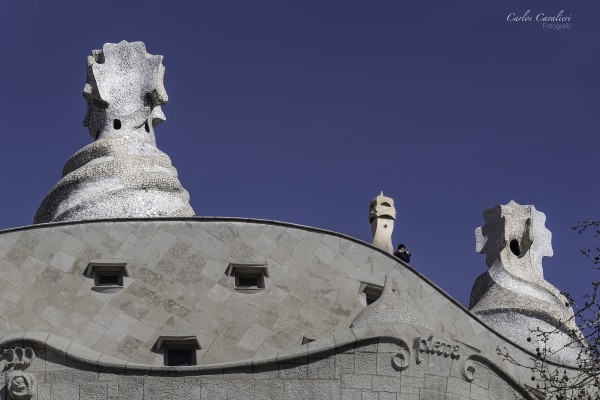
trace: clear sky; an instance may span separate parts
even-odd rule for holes
[[[0,149],[0,228],[29,225],[44,196],[59,179],[64,163],[76,151],[92,140],[82,124],[86,106],[83,96],[86,55],[108,42],[144,40],[149,53],[165,55],[165,85],[171,101],[163,108],[168,120],[156,128],[157,145],[170,156],[198,216],[233,216],[272,219],[324,228],[371,241],[367,216],[369,201],[381,191],[395,199],[397,214],[394,243],[404,242],[413,252],[413,266],[465,305],[475,278],[486,270],[485,257],[475,253],[474,229],[483,223],[482,211],[512,199],[545,212],[553,235],[554,257],[544,259],[545,277],[559,288],[580,297],[600,275],[590,269],[578,250],[594,242],[592,237],[575,234],[570,227],[581,219],[600,218],[598,172],[600,109],[600,4],[597,0],[485,1],[323,1],[62,1],[0,0],[0,118],[2,122]],[[561,11],[571,18],[570,29],[552,30],[535,21],[537,14],[556,15]],[[528,9],[533,21],[507,21],[508,15],[523,16]]]

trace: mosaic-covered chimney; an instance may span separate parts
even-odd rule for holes
[[[373,245],[391,254],[394,252],[391,236],[393,232],[396,213],[394,206],[394,201],[392,198],[385,196],[382,191],[378,196],[371,201],[369,213],[369,221],[373,238]]]
[[[499,205],[484,212],[485,225],[476,229],[476,251],[486,255],[488,271],[478,277],[471,292],[470,307],[471,311],[492,328],[519,344],[533,352],[544,346],[552,350],[557,358],[576,360],[583,347],[579,339],[581,334],[573,318],[573,311],[567,299],[550,283],[543,278],[542,257],[552,256],[551,233],[545,226],[546,216],[531,205],[522,205],[510,200],[509,204]],[[538,332],[555,332],[545,344]]]
[[[62,178],[44,199],[35,216],[34,223],[91,219],[141,217],[180,217],[193,216],[194,212],[189,203],[189,194],[180,184],[177,173],[168,156],[156,147],[154,128],[166,119],[161,108],[169,100],[163,84],[164,68],[161,56],[147,54],[144,43],[123,41],[117,44],[106,43],[101,50],[94,50],[87,60],[87,80],[83,93],[88,105],[84,124],[88,129],[94,141],[77,152],[68,160],[64,168]]]

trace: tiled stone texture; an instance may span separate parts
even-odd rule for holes
[[[197,332],[202,348],[198,353],[198,361],[202,364],[237,360],[276,353],[283,349],[300,345],[303,337],[320,338],[347,328],[363,306],[359,289],[361,281],[383,284],[386,273],[397,264],[396,260],[366,246],[332,235],[289,227],[258,223],[206,221],[198,218],[185,221],[128,221],[66,224],[61,226],[35,227],[0,234],[0,334],[28,331],[49,332],[82,344],[98,352],[124,360],[146,364],[163,363],[162,357],[152,352],[151,348],[159,336],[168,332]],[[94,280],[82,275],[89,262],[97,260],[125,259],[130,276],[124,278],[124,288],[116,293],[99,293],[91,290]],[[226,276],[225,272],[230,262],[267,262],[269,271],[265,290],[247,293],[234,290],[234,277]]]
[[[163,358],[150,350],[160,335],[176,332],[197,332],[202,349],[197,354],[199,364],[219,363],[272,355],[301,344],[302,338],[323,338],[346,330],[364,306],[363,294],[358,292],[362,281],[382,286],[386,275],[392,268],[397,268],[399,276],[394,279],[394,295],[425,317],[433,331],[466,343],[485,352],[494,353],[503,340],[475,319],[465,310],[413,270],[400,265],[397,259],[366,244],[336,234],[278,223],[191,218],[177,221],[157,220],[74,223],[51,226],[36,226],[0,233],[0,335],[32,331],[47,332],[83,345],[102,354],[128,362],[163,365]],[[93,280],[83,275],[89,260],[126,260],[130,276],[124,278],[124,288],[114,293],[92,292]],[[269,271],[265,289],[247,293],[234,290],[234,278],[225,275],[228,263],[267,262]]]
[[[101,50],[94,50],[88,58],[87,79],[83,92],[89,106],[84,122],[95,141],[77,152],[66,162],[62,177],[41,204],[34,219],[34,223],[91,219],[138,217],[172,217],[193,216],[194,212],[189,203],[189,194],[181,185],[169,157],[156,147],[154,127],[166,119],[161,108],[168,100],[163,83],[164,69],[161,56],[148,54],[143,43],[123,41],[117,44],[106,43]]]
[[[521,205],[512,201],[507,204],[497,206],[484,212],[485,225],[476,229],[477,251],[486,255],[488,271],[477,278],[471,294],[471,311],[491,327],[522,346],[533,351],[538,347],[546,347],[549,353],[558,351],[558,357],[575,364],[586,346],[573,339],[573,332],[582,336],[575,322],[573,312],[566,297],[562,295],[558,289],[543,278],[542,257],[552,256],[551,233],[545,226],[546,216],[531,205]],[[540,329],[544,332],[554,331],[559,326],[558,332],[550,336],[548,341],[542,346],[531,332]]]
[[[389,339],[375,339],[335,348],[329,352],[283,362],[274,362],[242,368],[230,367],[220,368],[194,373],[181,369],[171,371],[119,368],[76,361],[60,352],[43,346],[34,346],[37,357],[28,369],[35,381],[34,399],[100,399],[211,399],[290,399],[294,400],[323,399],[347,400],[352,399],[402,400],[406,399],[423,400],[435,399],[478,400],[523,399],[523,393],[514,387],[514,383],[499,376],[484,365],[476,364],[474,381],[468,383],[460,374],[454,361],[446,363],[443,369],[430,368],[431,359],[425,358],[419,367],[414,361],[403,371],[398,371],[391,366],[390,360],[399,349],[397,342]],[[387,361],[379,363],[374,360]]]
[[[414,338],[433,335],[442,342],[453,343],[487,357],[509,378],[520,382],[526,375],[497,355],[496,347],[507,348],[514,357],[526,363],[531,356],[497,335],[414,270],[400,263],[396,258],[368,244],[335,233],[276,222],[233,219],[188,218],[179,220],[129,220],[73,223],[36,226],[0,232],[0,344],[16,340],[35,340],[46,360],[43,378],[39,378],[38,398],[169,397],[180,391],[210,398],[235,398],[250,393],[257,398],[374,398],[420,399],[451,398],[503,398],[480,382],[482,372],[476,373],[474,382],[465,382],[454,359],[423,355],[423,363],[414,363],[414,350],[409,367],[400,373],[391,367],[391,353],[398,354],[398,345],[377,343],[362,344],[360,352],[352,349],[357,339],[401,336],[412,349]],[[377,318],[348,329],[364,306],[361,281],[381,286],[389,275],[387,306],[404,303],[425,320],[418,323],[391,318],[382,324]],[[151,350],[159,335],[196,332],[202,349],[196,351],[200,370],[189,370],[185,378],[177,368],[164,371],[162,354]],[[92,291],[93,280],[82,274],[90,260],[126,260],[129,276],[124,278],[124,288],[113,293]],[[264,290],[245,292],[234,289],[234,278],[224,274],[230,263],[267,263],[269,273]],[[93,369],[106,368],[107,362],[121,372],[115,375]],[[84,366],[68,368],[71,357],[82,360]],[[304,337],[318,340],[299,347]],[[164,378],[147,378],[159,374]]]

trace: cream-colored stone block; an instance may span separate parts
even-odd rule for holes
[[[54,306],[47,306],[40,312],[40,316],[46,321],[50,324],[56,327],[65,321],[66,317],[63,311],[58,308]]]
[[[4,286],[1,297],[0,298],[9,302],[13,304],[18,304],[23,296],[25,295],[25,290],[21,288],[15,286],[11,284],[8,284]]]
[[[219,284],[214,284],[208,292],[206,293],[206,297],[217,302],[221,302],[226,301],[232,296],[233,292],[229,289],[225,288]]]
[[[105,335],[115,340],[123,340],[129,331],[137,322],[134,318],[122,313],[118,313],[120,314],[115,315],[112,323],[110,327],[106,331]]]
[[[73,266],[76,260],[75,257],[61,250],[60,250],[55,253],[54,257],[50,260],[50,265],[64,272],[69,272]]]
[[[87,342],[94,344],[105,334],[106,328],[90,320],[82,332],[80,337]]]
[[[143,342],[149,342],[156,334],[157,330],[154,328],[144,323],[137,321],[133,327],[129,330],[128,335],[139,340]]]
[[[265,341],[273,332],[272,330],[263,327],[257,324],[252,324],[246,332],[238,343],[238,346],[243,347],[250,350],[257,351],[262,345]]]
[[[391,254],[394,252],[394,248],[391,239],[394,227],[394,221],[396,217],[396,212],[394,206],[394,200],[391,198],[383,195],[383,191],[378,196],[371,201],[369,212],[369,221],[373,238],[373,245]]]

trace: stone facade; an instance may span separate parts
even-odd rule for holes
[[[512,365],[497,354],[497,348],[506,348],[525,364],[533,354],[494,331],[408,265],[367,243],[333,232],[276,222],[235,219],[190,218],[170,220],[124,220],[54,224],[9,230],[0,233],[0,266],[2,273],[0,304],[1,348],[31,348],[35,353],[32,363],[21,371],[30,374],[32,398],[214,398],[381,399],[481,399],[528,398],[529,370]],[[163,356],[153,348],[158,337],[193,332],[198,336],[197,367],[164,367]],[[93,280],[84,274],[91,260],[126,262],[128,274],[123,280],[123,287],[114,292],[96,292]],[[230,265],[268,265],[264,289],[251,292],[237,289],[231,276],[226,273]],[[383,286],[388,277],[382,297],[367,308],[361,288],[365,283]],[[405,319],[406,312],[388,314],[381,309],[394,310],[397,304],[412,312],[413,319]],[[5,392],[8,397],[10,368],[5,368]],[[302,338],[317,339],[302,345]]]
[[[62,178],[44,199],[35,216],[34,223],[127,217],[168,217],[193,216],[194,212],[189,203],[189,194],[181,185],[169,157],[157,148],[154,131],[155,126],[166,119],[161,107],[169,100],[163,84],[164,68],[161,56],[147,54],[144,43],[123,41],[117,44],[106,43],[102,50],[94,50],[88,58],[87,81],[83,92],[88,105],[84,126],[88,127],[94,142],[76,152],[65,164]]]
[[[167,399],[417,399],[510,399],[521,398],[528,395],[513,381],[482,361],[468,360],[466,368],[462,359],[442,355],[421,353],[418,363],[407,348],[407,343],[397,337],[403,332],[400,326],[387,325],[370,331],[355,331],[347,336],[339,335],[328,346],[316,347],[285,358],[199,368],[184,367],[167,369],[148,369],[95,362],[78,357],[75,350],[70,352],[33,339],[9,339],[12,345],[29,344],[37,356],[29,369],[37,399],[142,399],[156,398]],[[472,369],[473,373],[465,372],[465,368]]]
[[[523,210],[511,204],[489,211],[479,237],[480,250],[488,256],[489,271],[477,281],[473,294],[473,314],[410,266],[392,255],[391,236],[396,215],[393,200],[380,194],[372,203],[369,215],[374,245],[338,233],[274,221],[195,217],[169,158],[155,146],[154,127],[165,118],[161,108],[168,99],[163,84],[162,57],[148,54],[142,42],[122,42],[91,52],[84,95],[89,105],[85,123],[95,141],[78,152],[66,163],[62,178],[45,199],[34,218],[37,225],[0,232],[0,400],[153,399],[293,399],[385,400],[534,399],[531,364],[536,354],[490,315],[517,315],[531,322],[530,314],[509,311],[529,296],[556,296],[542,307],[546,317],[572,315],[554,310],[557,290],[542,280],[541,257],[548,254],[549,234],[543,225],[545,216],[531,208]],[[566,375],[578,372],[571,356],[548,361]],[[522,294],[519,286],[504,284],[524,280],[528,289]],[[516,254],[511,242],[517,237],[521,240]],[[510,222],[501,226],[498,211]],[[506,244],[520,261],[512,260]]]

